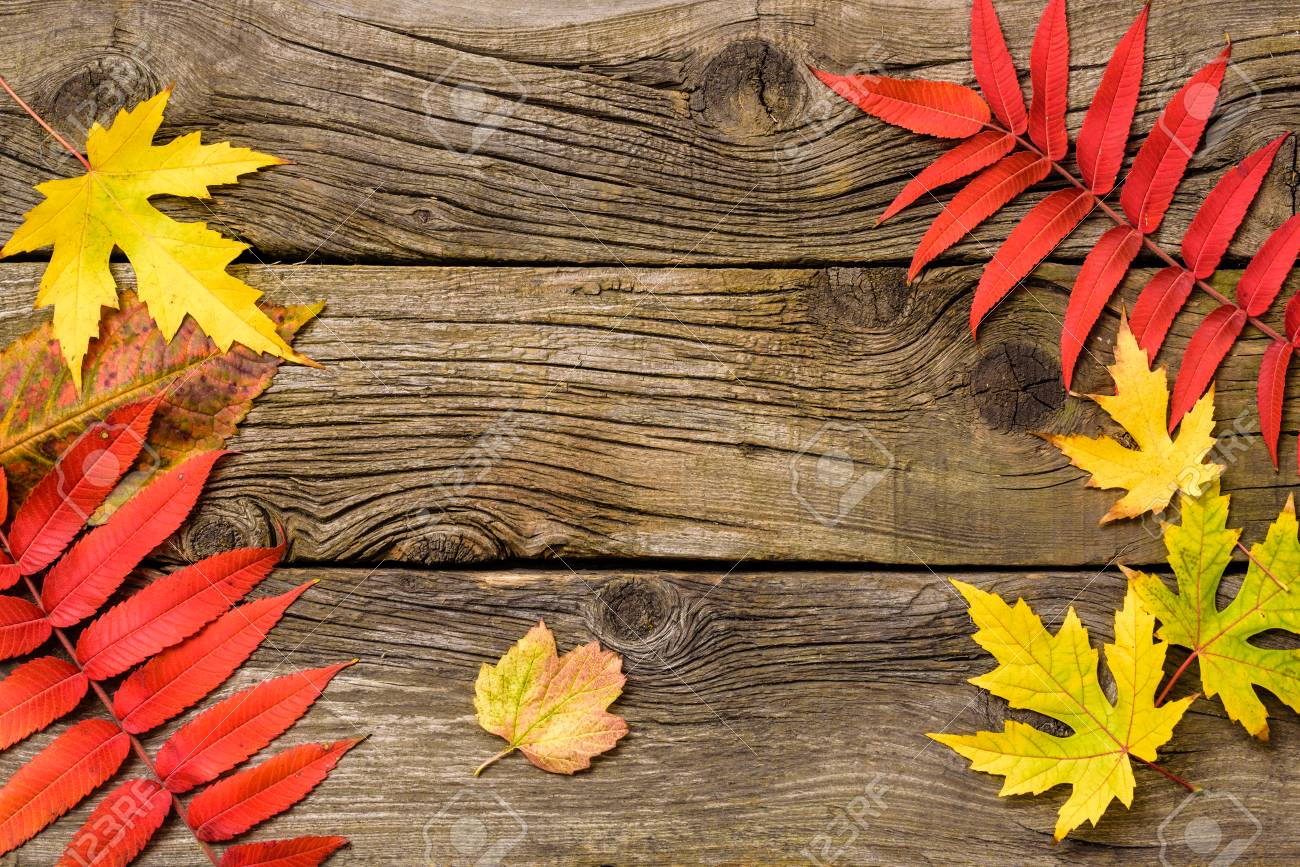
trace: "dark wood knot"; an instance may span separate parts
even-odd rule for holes
[[[617,651],[627,659],[627,666],[647,666],[653,669],[675,665],[684,648],[690,644],[693,631],[691,613],[676,587],[664,580],[653,577],[616,577],[597,587],[588,614],[589,628],[603,646]]]
[[[107,53],[98,56],[82,64],[56,87],[49,101],[47,120],[76,146],[82,149],[92,126],[96,123],[108,127],[119,110],[128,109],[152,96],[161,89],[161,82],[141,60],[131,54]],[[75,158],[51,137],[41,153],[51,169],[66,168],[64,161],[75,162]]]
[[[250,500],[241,498],[235,500],[208,504],[184,526],[172,543],[168,555],[184,561],[193,562],[234,548],[267,546],[279,541],[265,512]]]
[[[1008,342],[990,346],[971,374],[971,391],[983,419],[992,428],[1005,431],[1039,431],[1064,404],[1065,394],[1058,360],[1032,343]]]
[[[790,57],[767,41],[751,38],[730,43],[709,60],[703,71],[699,85],[692,94],[691,106],[693,114],[707,124],[729,135],[742,138],[769,135],[786,128],[796,121],[803,109],[807,94],[806,85]]]
[[[906,282],[906,271],[901,268],[827,268],[818,272],[808,291],[808,311],[812,320],[829,328],[846,329],[879,329],[897,325],[908,319],[911,291]]]

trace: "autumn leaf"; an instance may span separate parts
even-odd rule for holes
[[[1267,712],[1254,687],[1263,687],[1300,713],[1300,650],[1259,647],[1252,640],[1271,629],[1300,634],[1300,542],[1294,501],[1291,497],[1263,540],[1250,548],[1250,564],[1233,599],[1221,608],[1217,601],[1224,572],[1237,545],[1241,530],[1227,528],[1229,495],[1220,494],[1217,482],[1201,498],[1180,498],[1181,523],[1165,527],[1164,538],[1177,589],[1172,591],[1159,576],[1124,568],[1132,589],[1160,622],[1160,638],[1191,650],[1191,655],[1166,686],[1165,693],[1194,660],[1198,664],[1203,690],[1208,697],[1219,696],[1230,718],[1241,723],[1255,738],[1269,739]]]
[[[78,389],[88,342],[98,334],[101,307],[117,307],[117,288],[108,263],[114,247],[123,251],[135,270],[139,295],[167,341],[171,340],[189,314],[224,352],[236,341],[253,350],[306,363],[277,332],[275,323],[254,304],[261,293],[226,271],[231,261],[247,248],[200,223],[178,223],[153,206],[148,199],[158,195],[209,198],[211,186],[236,182],[240,175],[284,162],[278,158],[225,143],[202,145],[199,131],[183,135],[163,145],[152,144],[171,93],[168,89],[127,111],[121,111],[107,130],[95,123],[86,142],[88,173],[77,177],[48,181],[35,187],[46,198],[26,214],[23,222],[0,252],[4,256],[54,247],[36,299],[37,306],[54,306],[53,331]]]
[[[122,405],[166,392],[154,418],[147,453],[95,514],[92,523],[100,523],[155,473],[165,471],[200,452],[222,447],[276,373],[281,359],[236,346],[225,354],[188,319],[170,343],[154,328],[145,305],[131,291],[123,291],[121,309],[108,311],[102,322],[102,336],[91,342],[84,364],[85,378],[80,391],[75,387],[47,321],[0,351],[0,461],[8,471],[11,497],[22,500],[88,422]],[[287,342],[322,309],[320,304],[262,308]]]
[[[158,578],[136,592],[121,593],[127,576],[187,519],[215,463],[228,452],[205,451],[154,477],[102,525],[83,534],[88,517],[116,487],[144,445],[163,398],[159,395],[119,406],[81,432],[16,509],[6,531],[0,590],[21,583],[27,597],[0,592],[0,659],[25,655],[58,636],[51,654],[21,664],[0,681],[0,745],[10,746],[52,725],[81,705],[89,689],[100,707],[99,714],[68,728],[0,785],[0,856],[23,843],[108,782],[131,751],[147,758],[146,746],[134,736],[153,732],[212,694],[260,647],[288,609],[315,581],[234,607],[271,574],[285,546],[226,551]],[[208,843],[239,835],[306,798],[357,740],[290,748],[265,762],[210,783],[267,747],[305,715],[333,678],[354,660],[264,681],[220,701],[169,735],[146,765],[153,779],[127,780],[103,797],[74,837],[59,865],[126,865],[141,853],[172,811],[184,822],[202,850],[217,863]],[[305,839],[230,849],[231,863],[319,864],[344,842],[341,837]],[[8,511],[4,473],[0,471],[0,524]],[[186,807],[172,795],[202,787]],[[88,620],[75,636],[65,631]]]
[[[1151,370],[1146,353],[1140,348],[1125,320],[1121,322],[1113,363],[1108,369],[1116,385],[1115,395],[1088,395],[1133,438],[1136,448],[1129,448],[1110,436],[1044,435],[1078,467],[1092,474],[1089,487],[1126,489],[1127,493],[1101,518],[1101,523],[1163,510],[1177,491],[1196,497],[1208,484],[1218,478],[1224,467],[1204,460],[1214,445],[1213,388],[1180,421],[1177,437],[1171,437],[1166,422],[1170,394],[1164,367]]]
[[[999,661],[997,669],[969,681],[1008,701],[1012,708],[1032,711],[1067,724],[1073,733],[1061,738],[1021,722],[1007,721],[1002,732],[980,732],[973,735],[929,734],[969,760],[974,770],[1006,777],[1000,795],[1039,794],[1058,785],[1071,785],[1071,794],[1059,811],[1053,839],[1059,841],[1086,820],[1095,826],[1113,799],[1131,807],[1135,784],[1130,756],[1152,766],[1158,748],[1167,742],[1193,697],[1157,706],[1154,699],[1168,645],[1152,641],[1154,618],[1142,609],[1132,591],[1115,617],[1115,642],[1105,646],[1106,661],[1115,683],[1115,701],[1108,699],[1098,678],[1098,656],[1072,606],[1055,636],[1021,598],[1012,607],[999,597],[954,579],[978,628],[973,639]]]
[[[1172,400],[1171,431],[1211,384],[1220,364],[1250,325],[1272,341],[1259,366],[1257,395],[1262,437],[1276,466],[1286,375],[1295,346],[1300,346],[1300,292],[1290,297],[1284,335],[1261,319],[1276,299],[1300,252],[1300,224],[1294,216],[1276,230],[1252,258],[1231,301],[1208,283],[1258,195],[1289,132],[1281,132],[1220,177],[1183,235],[1180,251],[1165,252],[1155,235],[1171,205],[1218,103],[1232,47],[1230,43],[1170,96],[1131,162],[1118,194],[1118,209],[1107,205],[1125,158],[1142,84],[1150,4],[1144,5],[1110,56],[1078,131],[1075,164],[1067,163],[1070,41],[1066,0],[1047,0],[1029,54],[1032,97],[1027,116],[1019,76],[991,0],[971,0],[970,37],[972,70],[988,102],[971,89],[943,82],[872,76],[840,76],[813,70],[828,88],[872,117],[912,131],[959,140],[905,185],[877,224],[925,195],[935,199],[940,187],[968,178],[931,224],[915,250],[907,281],[963,237],[1046,178],[1069,180],[1065,187],[1048,193],[1023,215],[985,267],[971,303],[969,325],[972,333],[1058,244],[1075,233],[1093,211],[1115,224],[1095,240],[1071,288],[1061,336],[1061,379],[1069,391],[1076,362],[1093,328],[1140,253],[1146,249],[1168,264],[1144,288],[1133,307],[1133,333],[1153,359],[1192,292],[1198,288],[1221,303],[1203,319],[1184,351]]]
[[[591,758],[612,748],[628,731],[625,720],[605,710],[620,694],[626,679],[621,670],[621,658],[612,651],[602,651],[596,642],[589,642],[558,658],[553,633],[541,621],[494,666],[483,663],[476,682],[475,708],[482,728],[505,739],[509,746],[476,769],[476,775],[492,763],[518,749],[535,765],[549,772],[570,774],[589,767]]]

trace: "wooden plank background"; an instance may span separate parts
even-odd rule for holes
[[[333,863],[907,863],[1208,862],[1177,835],[1218,822],[1224,844],[1248,842],[1238,863],[1292,863],[1300,854],[1294,821],[1297,718],[1275,702],[1272,743],[1250,742],[1211,701],[1198,701],[1165,757],[1171,770],[1207,786],[1199,801],[1140,769],[1136,803],[1053,848],[1049,833],[1062,795],[999,800],[998,784],[922,734],[998,727],[1006,709],[964,681],[990,667],[947,576],[1027,598],[1055,624],[1071,603],[1102,638],[1123,590],[1113,565],[1161,560],[1156,523],[1098,528],[1112,495],[1094,490],[1034,433],[1105,429],[1094,407],[1061,392],[1057,342],[1068,286],[1103,223],[1090,221],[993,316],[976,344],[964,323],[980,264],[1028,205],[1011,206],[910,287],[901,269],[938,205],[926,204],[876,230],[873,217],[939,147],[861,115],[823,92],[804,64],[969,82],[966,0],[914,3],[855,0],[621,0],[221,2],[24,0],[0,4],[2,73],[49,121],[72,138],[169,82],[176,85],[164,135],[194,129],[291,159],[206,201],[165,200],[169,214],[208,221],[252,245],[238,268],[274,302],[327,301],[297,345],[326,369],[285,368],[253,411],[196,515],[163,559],[188,560],[287,529],[292,563],[276,584],[323,578],[227,691],[276,671],[360,656],[286,743],[372,734],[310,799],[252,837],[339,832],[354,841]],[[1138,130],[1147,130],[1175,87],[1233,37],[1223,101],[1160,236],[1171,248],[1223,169],[1300,120],[1300,13],[1289,0],[1240,5],[1194,0],[1153,6]],[[625,654],[630,737],[573,780],[544,775],[514,756],[475,781],[469,773],[496,745],[472,720],[471,679],[541,616],[566,648],[593,637]],[[1234,520],[1255,538],[1295,485],[1298,412],[1287,410],[1280,473],[1269,466],[1251,404],[1262,341],[1248,336],[1220,372],[1218,414]],[[0,151],[0,235],[39,199],[31,185],[76,166],[8,102]],[[1136,1],[1072,0],[1071,128],[1076,130],[1111,47],[1140,7]],[[1297,211],[1297,147],[1286,144],[1217,280],[1226,291],[1269,230]],[[44,257],[0,264],[0,338],[6,342],[49,315],[31,308]],[[1101,360],[1142,274],[1132,276],[1089,345],[1077,388],[1105,389]],[[1015,58],[1024,65],[1041,0],[997,3]],[[88,806],[5,860],[12,864],[52,863]],[[192,842],[172,828],[141,859],[147,865],[196,864]],[[1166,354],[1176,360],[1207,304],[1177,323]],[[0,757],[4,774],[49,740],[48,732]]]

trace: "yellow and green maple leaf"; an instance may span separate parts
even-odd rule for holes
[[[1067,724],[1074,733],[1062,738],[1021,722],[1007,721],[1002,732],[981,732],[971,735],[929,734],[968,759],[975,770],[1005,777],[1001,795],[1038,794],[1059,785],[1069,785],[1072,793],[1059,811],[1053,837],[1059,841],[1086,820],[1095,825],[1114,799],[1130,807],[1136,786],[1131,759],[1154,764],[1157,749],[1168,741],[1192,698],[1155,706],[1155,691],[1161,679],[1167,644],[1153,642],[1154,618],[1140,606],[1136,593],[1127,593],[1123,609],[1115,614],[1115,641],[1105,646],[1107,664],[1115,682],[1115,700],[1108,699],[1098,678],[1098,656],[1072,606],[1054,636],[1021,598],[1012,606],[996,595],[954,580],[978,629],[973,639],[1000,663],[994,670],[970,681],[1007,701],[1014,708],[1033,711]]]
[[[35,188],[46,198],[26,214],[23,222],[0,252],[3,256],[52,247],[51,259],[42,278],[36,305],[54,307],[53,331],[78,388],[88,344],[98,333],[101,308],[118,306],[117,287],[108,264],[114,248],[122,249],[136,273],[137,293],[168,342],[188,314],[223,352],[236,342],[253,350],[305,363],[276,332],[276,324],[255,304],[261,293],[227,271],[228,265],[248,246],[225,237],[200,222],[181,223],[169,217],[150,204],[150,197],[161,195],[209,198],[211,186],[236,182],[240,175],[284,162],[276,157],[226,143],[202,144],[199,131],[183,135],[163,145],[152,144],[170,95],[170,88],[127,111],[121,111],[107,130],[96,123],[89,132],[86,148],[89,171],[80,176],[43,182]]]
[[[1160,576],[1125,568],[1131,588],[1160,622],[1160,638],[1193,651],[1187,663],[1196,662],[1205,695],[1220,698],[1230,718],[1241,723],[1254,737],[1268,739],[1267,710],[1255,688],[1263,687],[1300,713],[1300,650],[1257,646],[1253,639],[1273,629],[1300,635],[1300,539],[1293,497],[1289,499],[1264,540],[1251,546],[1249,565],[1234,598],[1220,609],[1217,597],[1241,530],[1227,528],[1229,497],[1220,493],[1217,483],[1199,498],[1180,497],[1180,524],[1166,526],[1164,538],[1177,589],[1170,589]]]

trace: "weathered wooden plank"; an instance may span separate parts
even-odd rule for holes
[[[307,266],[246,269],[245,277],[280,302],[329,299],[325,310],[297,344],[328,369],[284,368],[234,441],[243,454],[224,463],[184,541],[190,557],[237,542],[266,542],[280,523],[292,536],[291,557],[315,561],[459,562],[521,557],[630,557],[1044,565],[1150,561],[1162,556],[1155,522],[1096,526],[1115,495],[1085,488],[1083,477],[1034,431],[1100,431],[1103,420],[1090,402],[1067,399],[1060,385],[1057,343],[1072,268],[1046,268],[1000,309],[973,342],[967,328],[968,299],[978,268],[945,269],[907,288],[898,269],[760,270],[484,269]],[[1239,519],[1255,534],[1276,515],[1296,477],[1297,387],[1291,389],[1279,475],[1258,438],[1253,403],[1261,340],[1247,337],[1219,376],[1221,430],[1242,432],[1224,446]],[[39,265],[0,267],[4,306],[0,336],[7,340],[47,314],[30,311]],[[1112,388],[1097,360],[1108,360],[1117,309],[1094,340],[1075,388],[1085,392]],[[1179,353],[1207,305],[1181,318],[1168,347]]]
[[[933,202],[877,230],[870,219],[941,147],[861,115],[824,91],[805,64],[972,82],[967,49],[968,0],[927,3],[855,0],[711,0],[482,4],[439,2],[226,3],[218,0],[133,3],[32,0],[7,5],[0,45],[9,79],[56,127],[79,139],[90,125],[168,82],[176,82],[168,131],[193,129],[271,151],[294,162],[222,193],[217,203],[168,204],[176,211],[236,228],[263,259],[422,262],[454,260],[606,263],[891,263],[907,258],[937,206]],[[1180,82],[1217,52],[1226,31],[1235,43],[1222,110],[1166,224],[1166,239],[1175,239],[1220,171],[1283,130],[1300,127],[1300,17],[1292,0],[1263,0],[1245,7],[1208,0],[1157,5],[1152,13],[1145,92],[1135,128],[1143,135]],[[0,236],[38,199],[31,184],[76,166],[37,126],[5,101],[6,135],[0,143]],[[1071,125],[1077,129],[1106,59],[1140,4],[1129,0],[1073,0]],[[1233,254],[1246,256],[1295,206],[1294,146],[1287,145]],[[1024,66],[1042,0],[1007,0],[998,4],[1015,55]],[[984,260],[1027,205],[1021,204],[952,254]],[[1061,255],[1079,258],[1098,237],[1093,229],[1066,243]]]
[[[1055,344],[1071,269],[1049,270],[988,326],[978,347],[966,335],[964,305],[976,271],[960,268],[906,290],[898,272],[846,270],[795,272],[415,272],[405,296],[389,270],[346,271],[318,296],[339,299],[350,328],[326,318],[308,340],[325,339],[339,373],[328,393],[350,440],[300,462],[302,432],[313,447],[332,435],[334,418],[321,425],[317,393],[298,394],[265,416],[278,430],[264,451],[251,430],[247,450],[264,455],[231,492],[240,512],[262,499],[287,526],[312,514],[304,558],[388,557],[419,561],[508,556],[646,556],[1005,564],[1105,563],[1120,555],[1138,562],[1162,557],[1152,524],[1098,529],[1094,524],[1114,495],[1083,489],[1079,475],[1031,432],[1099,429],[1101,416],[1086,402],[1065,401],[1058,384]],[[1219,375],[1222,430],[1239,434],[1223,449],[1240,519],[1257,531],[1275,515],[1295,477],[1293,436],[1284,438],[1282,474],[1274,475],[1253,432],[1254,372],[1262,346],[1246,340]],[[269,485],[278,465],[314,482],[330,522],[298,503],[297,486]],[[1113,327],[1095,338],[1080,391],[1109,389],[1098,360],[1108,359]],[[1169,341],[1174,359],[1208,304],[1198,304]],[[389,307],[376,298],[388,298],[415,321],[384,326]],[[403,347],[400,361],[375,365],[393,343]],[[384,486],[339,464],[371,468]],[[514,287],[504,305],[484,290]],[[319,384],[319,375],[297,370],[293,376]]]
[[[272,578],[270,592],[314,576],[324,580],[304,597],[228,691],[274,673],[360,656],[361,663],[344,672],[285,744],[371,734],[307,802],[257,832],[256,839],[334,831],[354,838],[339,864],[468,864],[493,845],[501,863],[797,863],[815,856],[824,864],[1155,863],[1167,839],[1169,864],[1201,863],[1181,843],[1184,830],[1219,821],[1224,840],[1248,839],[1239,864],[1292,863],[1300,856],[1300,829],[1291,818],[1300,786],[1293,772],[1300,732],[1296,716],[1271,700],[1273,742],[1257,744],[1226,718],[1216,701],[1199,700],[1161,759],[1171,771],[1206,786],[1208,797],[1186,803],[1183,790],[1141,767],[1132,811],[1114,806],[1097,829],[1082,830],[1054,848],[1050,834],[1063,794],[1000,800],[997,779],[969,771],[961,758],[924,738],[924,732],[1000,728],[1005,706],[965,682],[993,664],[974,644],[962,602],[941,577],[925,572],[570,572],[559,567],[547,571],[477,572],[335,569],[288,570]],[[593,637],[625,655],[627,690],[613,708],[629,720],[631,734],[589,771],[570,779],[545,775],[514,755],[475,780],[473,768],[499,747],[473,720],[472,683],[480,663],[496,658],[539,617],[555,630],[562,650]],[[1072,604],[1097,638],[1110,637],[1112,611],[1123,595],[1121,577],[1109,572],[963,576],[1008,597],[1024,595],[1054,628]],[[47,864],[88,812],[84,807],[18,852],[19,863]],[[147,851],[142,866],[198,864],[191,841],[174,828]],[[5,774],[52,736],[48,732],[8,752],[0,762]]]

